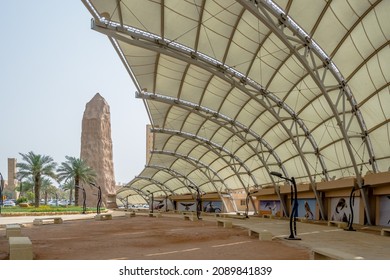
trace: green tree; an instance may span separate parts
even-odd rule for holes
[[[25,197],[27,192],[32,192],[34,188],[34,183],[31,177],[32,176],[25,178],[24,179],[23,177],[24,181],[20,179],[19,178],[19,183],[16,188],[17,191],[19,191],[19,197]]]
[[[69,181],[74,180],[75,198],[75,205],[78,206],[79,193],[79,189],[80,183],[84,183],[88,184],[90,182],[94,182],[96,178],[96,172],[90,167],[89,167],[85,161],[79,158],[72,157],[66,156],[66,162],[62,162],[58,169],[57,168],[57,173],[59,181],[65,181],[65,182]]]
[[[40,195],[44,197],[44,201],[47,206],[48,194],[49,194],[53,195],[57,197],[59,195],[57,194],[58,188],[56,188],[48,178],[43,178],[41,182],[40,189]]]
[[[24,178],[30,176],[33,178],[34,185],[35,199],[35,207],[39,207],[40,201],[40,188],[42,179],[47,177],[51,178],[56,179],[56,175],[54,172],[57,164],[53,160],[50,156],[36,154],[31,151],[29,153],[25,154],[20,153],[24,162],[17,163],[18,171],[18,176]]]
[[[75,184],[74,179],[70,179],[72,180],[68,180],[62,185],[61,186],[61,187],[64,192],[69,191],[69,203],[72,204],[73,198],[73,191],[75,187]]]

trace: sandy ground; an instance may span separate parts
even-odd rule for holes
[[[51,224],[39,226],[28,225],[22,228],[22,235],[30,238],[33,245],[34,259],[43,260],[109,260],[113,259],[154,260],[301,260],[310,259],[310,253],[307,249],[295,247],[289,243],[282,240],[260,241],[256,238],[248,236],[247,230],[240,228],[226,228],[217,227],[215,223],[210,221],[201,221],[193,222],[174,217],[151,218],[144,216],[139,216],[132,218],[116,217],[112,220],[103,221],[87,220],[66,221],[62,224]],[[5,230],[3,227],[0,231],[0,259],[8,259],[8,242],[5,236]]]

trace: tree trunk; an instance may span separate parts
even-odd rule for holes
[[[40,176],[38,175],[36,175],[34,179],[34,185],[35,201],[35,207],[38,208],[40,204]]]
[[[77,185],[77,189],[75,186],[75,207],[76,206],[80,205],[78,204],[79,196],[79,189],[78,187],[80,186],[79,183],[79,179],[77,176],[75,179],[75,185],[76,187]]]
[[[69,205],[71,206],[72,205],[73,197],[73,190],[74,189],[70,188],[69,201]]]
[[[22,182],[20,179],[20,189],[19,198],[23,197],[23,189]]]

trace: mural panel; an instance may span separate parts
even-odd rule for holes
[[[202,210],[203,212],[212,213],[219,213],[224,212],[222,201],[202,201]]]
[[[164,199],[162,200],[157,200],[153,201],[153,209],[156,210],[166,211],[167,210],[174,210],[174,208],[173,203],[169,200]]]
[[[298,210],[297,217],[300,217],[312,220],[316,219],[316,200],[314,199],[298,199]]]
[[[261,215],[262,215],[266,214],[280,217],[281,213],[280,201],[278,200],[261,200],[259,204],[259,211]]]
[[[390,227],[390,195],[384,195],[386,196],[381,196],[379,202],[379,225],[388,226]]]
[[[331,201],[331,213],[330,220],[337,221],[348,222],[351,212],[351,208],[349,204],[349,197],[340,197],[338,198],[332,198]],[[353,209],[354,215],[353,223],[359,223],[359,212],[360,198],[356,197],[354,201]]]
[[[185,202],[178,202],[177,205],[177,210],[180,211],[195,211],[196,213],[196,202],[194,201],[187,201]]]

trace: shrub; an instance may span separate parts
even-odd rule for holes
[[[24,203],[28,202],[28,199],[25,197],[20,197],[16,200],[16,204]]]

